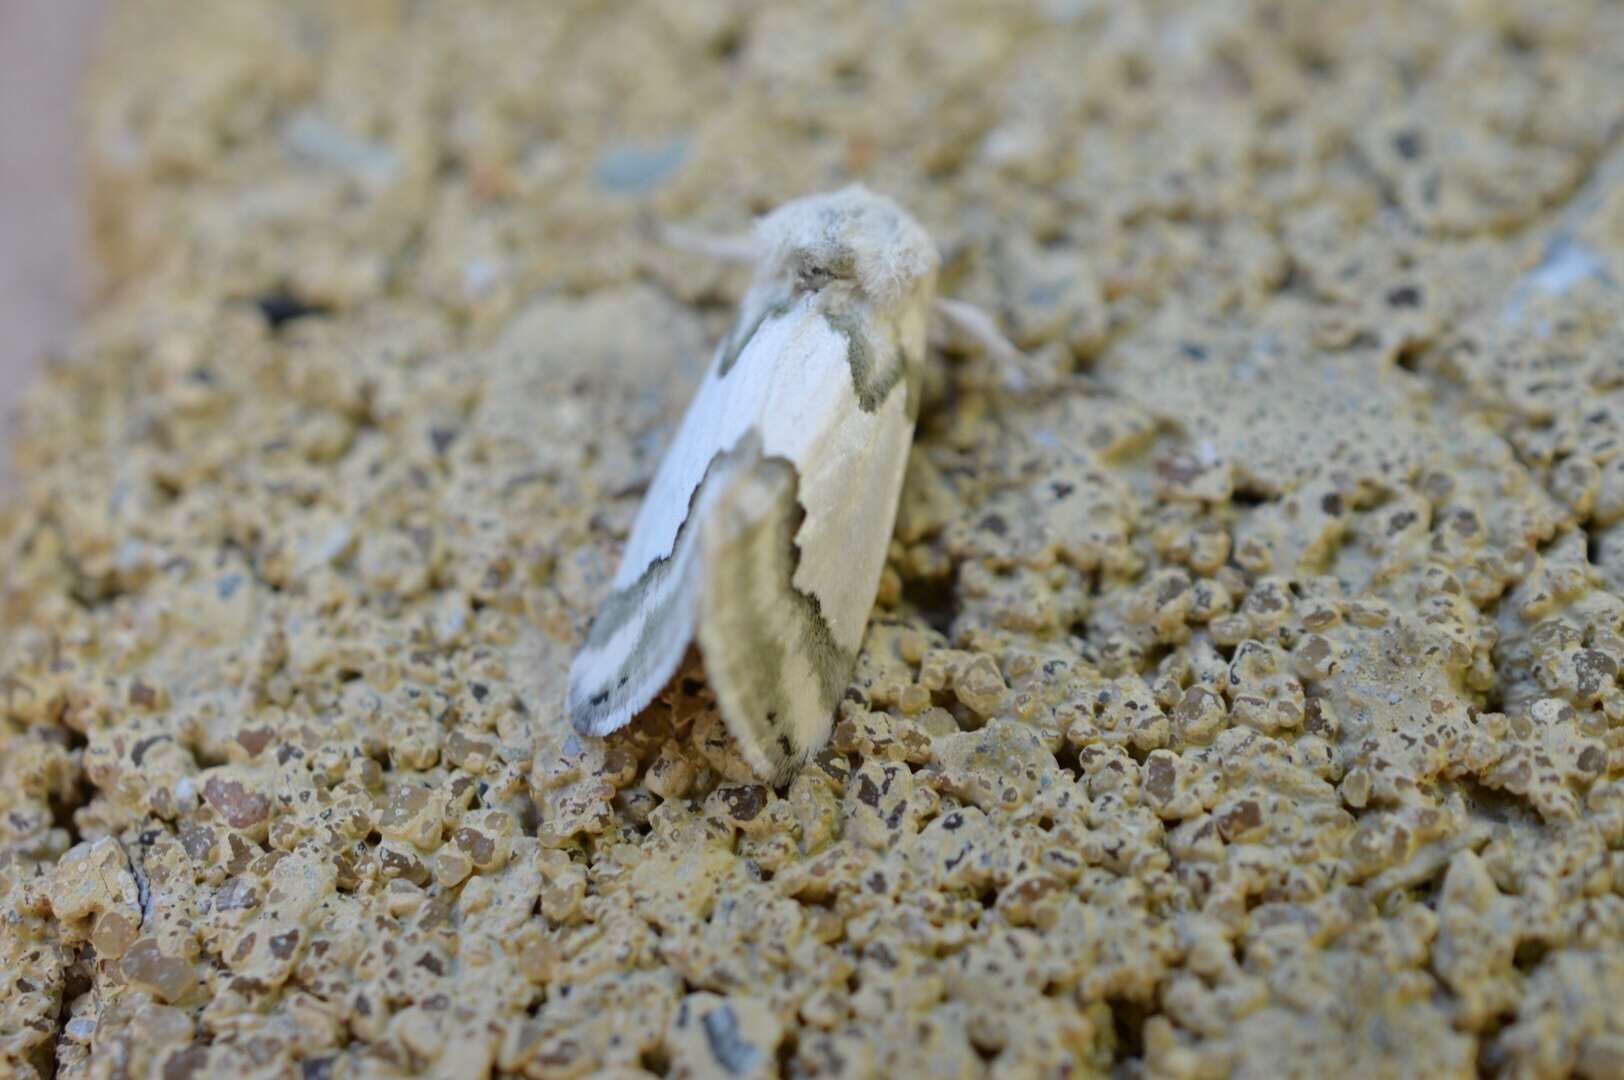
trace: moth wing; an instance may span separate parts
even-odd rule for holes
[[[650,703],[676,672],[693,638],[700,556],[694,528],[681,529],[669,554],[648,565],[632,587],[615,590],[605,599],[571,667],[568,704],[573,726],[582,733],[600,737],[620,728]],[[703,516],[731,466],[725,455],[696,489],[688,511],[694,520]]]
[[[728,727],[757,773],[782,779],[828,739],[836,707],[850,679],[885,564],[913,427],[899,353],[891,357],[899,369],[889,385],[866,400],[856,384],[883,366],[872,355],[888,343],[865,328],[841,330],[819,315],[782,356],[777,379],[765,411],[761,459],[741,466],[702,518],[697,633],[709,681]]]
[[[604,599],[570,669],[567,706],[573,727],[583,734],[602,736],[623,726],[654,699],[679,667],[693,636],[697,607],[698,525],[739,464],[760,457],[759,429],[770,406],[781,358],[798,350],[796,345],[815,316],[805,303],[793,304],[753,295],[741,308],[740,324],[721,344],[657,470],[635,520],[610,594]]]
[[[799,557],[795,539],[804,518],[796,468],[784,458],[765,458],[739,471],[719,496],[701,525],[697,630],[707,677],[728,726],[746,760],[759,775],[781,779],[827,739],[838,700],[851,675],[853,655],[836,643],[815,599],[793,585]]]
[[[756,770],[781,777],[827,739],[835,707],[849,679],[883,568],[913,428],[903,347],[865,322],[838,323],[807,300],[793,303],[758,300],[741,311],[741,330],[725,339],[644,499],[615,582],[571,670],[570,711],[576,729],[595,736],[620,728],[660,692],[696,634],[725,720]]]

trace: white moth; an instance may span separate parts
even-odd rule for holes
[[[849,682],[885,562],[916,419],[939,256],[925,230],[894,202],[858,186],[787,203],[757,222],[751,245],[757,269],[734,325],[722,341],[641,506],[613,583],[571,668],[567,701],[572,723],[581,734],[603,735],[624,725],[662,691],[696,638],[721,714],[750,766],[761,776],[782,780],[827,741],[839,700]],[[973,323],[974,313],[949,309],[954,321]]]

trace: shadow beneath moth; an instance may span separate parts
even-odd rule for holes
[[[747,251],[757,269],[730,332],[723,338],[640,507],[615,578],[570,669],[568,707],[573,726],[584,735],[602,736],[625,725],[660,693],[696,641],[721,714],[749,766],[761,777],[782,782],[825,744],[852,671],[883,572],[919,406],[929,318],[933,309],[992,349],[1013,353],[978,310],[935,299],[939,255],[925,230],[894,201],[856,186],[787,203],[758,221]]]

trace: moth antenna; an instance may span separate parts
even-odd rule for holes
[[[756,262],[758,253],[750,234],[717,234],[673,224],[663,224],[657,227],[658,238],[663,244],[677,250],[727,262]]]

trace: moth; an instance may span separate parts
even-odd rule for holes
[[[857,186],[787,202],[757,222],[748,247],[757,267],[733,325],[721,342],[635,518],[616,576],[570,669],[567,708],[576,731],[599,737],[623,726],[664,688],[696,640],[722,717],[749,765],[760,776],[782,781],[825,743],[850,678],[883,570],[918,412],[939,257],[925,229],[892,200]],[[967,304],[940,308],[976,337],[997,337]]]

